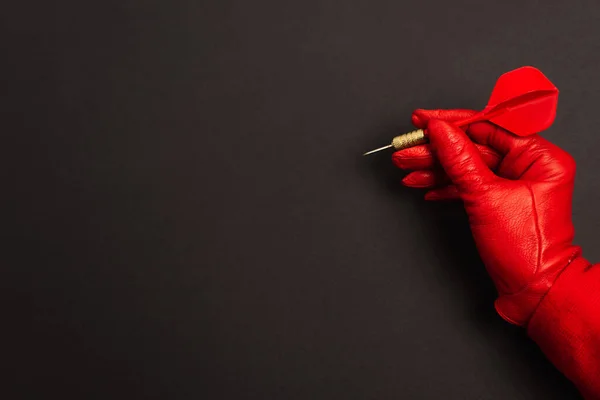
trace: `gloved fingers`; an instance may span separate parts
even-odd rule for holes
[[[405,176],[402,180],[402,182],[405,186],[415,188],[433,188],[447,185],[451,183],[450,179],[444,171],[440,169],[436,169],[432,170],[420,170],[412,172]]]
[[[419,145],[398,151],[392,154],[392,161],[398,168],[403,169],[415,170],[424,169],[431,169],[437,163],[429,145],[425,144],[426,145]]]
[[[475,143],[475,146],[479,152],[484,162],[489,168],[489,169],[493,171],[497,169],[500,164],[502,160],[502,156],[497,152],[490,148],[486,146],[480,145]]]
[[[399,168],[407,170],[413,170],[432,169],[439,165],[439,163],[432,152],[430,145],[425,144],[398,151],[392,155],[392,159],[395,165]],[[495,170],[498,166],[502,158],[497,152],[486,146],[475,144],[476,147],[485,163],[487,164],[490,169]]]
[[[458,189],[455,185],[449,185],[447,186],[430,190],[425,195],[425,200],[432,201],[443,201],[460,200],[460,195]]]
[[[497,178],[483,160],[476,146],[460,128],[450,123],[441,120],[431,119],[428,124],[429,138],[432,150],[443,168],[454,184],[462,191],[474,191],[484,188],[485,184],[490,183]]]
[[[573,180],[575,176],[576,164],[574,160],[568,153],[557,146],[538,136],[538,139],[525,148],[512,151],[504,157],[498,170],[500,176],[515,180],[520,179],[526,179],[532,181],[557,181],[568,182]]]
[[[535,180],[544,179],[573,179],[575,172],[575,163],[569,154],[555,145],[538,135],[533,135],[525,137],[520,137],[490,123],[485,122],[473,123],[467,130],[467,133],[472,140],[495,150],[503,156],[502,161],[497,170],[498,175],[510,179],[518,179],[523,178]],[[535,164],[539,168],[530,168]]]
[[[504,155],[508,154],[510,151],[530,145],[533,141],[537,140],[538,136],[534,135],[526,137],[520,137],[507,131],[500,127],[489,122],[476,122],[470,125],[467,129],[468,136],[476,143],[487,146]]]
[[[477,113],[477,111],[464,109],[432,110],[418,109],[412,112],[412,122],[415,127],[423,129],[427,127],[429,120],[436,119],[450,122],[463,120],[472,116]]]

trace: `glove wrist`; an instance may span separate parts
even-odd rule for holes
[[[520,326],[526,326],[540,304],[562,272],[575,262],[579,258],[581,258],[581,248],[577,246],[572,246],[564,252],[565,256],[550,265],[543,266],[527,285],[517,292],[509,294],[501,294],[495,302],[495,308],[498,313],[503,319],[512,324]]]

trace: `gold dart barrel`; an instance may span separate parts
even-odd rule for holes
[[[414,131],[394,137],[392,141],[392,145],[395,150],[400,150],[415,146],[421,144],[426,143],[426,138],[423,129],[419,129]]]
[[[422,144],[427,142],[423,128],[407,133],[394,137],[391,144],[368,152],[364,154],[365,156],[385,149],[393,147],[396,151],[412,147],[417,145]]]

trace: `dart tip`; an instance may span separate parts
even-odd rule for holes
[[[375,153],[386,149],[389,148],[393,147],[393,144],[392,144],[372,150],[367,152],[363,154],[363,156],[367,156],[367,155]]]

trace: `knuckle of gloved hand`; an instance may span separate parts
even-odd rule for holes
[[[557,169],[561,171],[563,176],[574,178],[576,170],[576,163],[574,158],[568,152],[556,145],[542,138],[540,138],[541,147],[540,150],[551,158]]]
[[[569,181],[575,180],[576,163],[573,157],[569,153],[556,147],[557,151],[545,153],[540,159],[550,170],[551,168],[554,178]]]
[[[560,163],[564,171],[566,177],[570,178],[571,179],[575,177],[576,169],[576,162],[574,158],[570,154],[565,151],[563,151],[563,155],[562,159]]]

